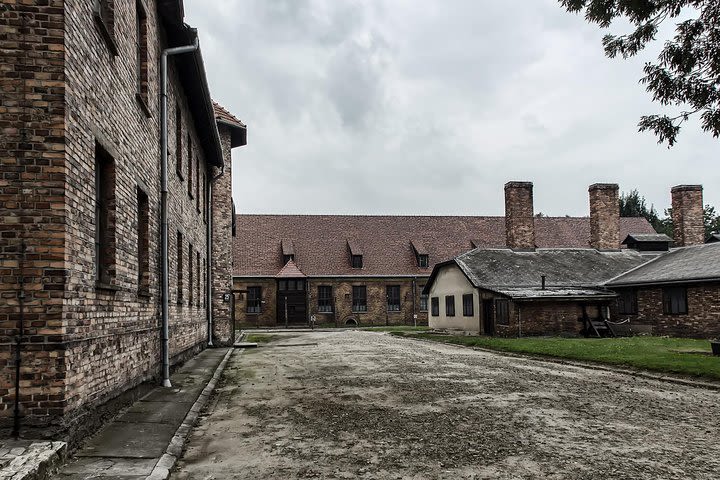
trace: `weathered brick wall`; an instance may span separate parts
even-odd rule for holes
[[[22,272],[26,282],[26,338],[21,387],[24,425],[50,425],[72,431],[88,411],[158,373],[160,362],[160,262],[159,59],[162,36],[155,0],[143,0],[147,17],[147,80],[143,86],[144,104],[137,100],[135,2],[114,2],[114,45],[105,38],[92,13],[92,2],[73,0],[21,4],[10,0],[0,6],[0,30],[3,100],[0,109],[3,134],[0,139],[0,263],[0,319],[3,335],[0,414],[8,418],[14,400],[11,389],[14,374],[10,360],[12,337],[17,334],[18,311],[19,243],[24,237],[29,248]],[[192,189],[193,199],[187,189],[188,172],[187,134],[192,138],[194,162],[201,163],[192,169],[193,185],[206,176],[204,155],[185,96],[171,59],[169,90],[169,164],[170,348],[171,362],[177,362],[204,347],[207,337],[205,285],[206,241],[203,189]],[[96,287],[95,257],[95,146],[97,141],[113,157],[115,166],[115,272],[110,289]],[[149,291],[139,292],[137,229],[137,188],[141,188],[149,198]],[[178,254],[175,240],[177,230],[183,231],[183,298],[177,295]],[[183,150],[176,156],[176,104],[181,109]],[[189,284],[189,244],[193,258],[193,283]],[[185,177],[175,174],[178,157]],[[56,428],[42,430],[52,436]]]
[[[496,325],[496,335],[507,337],[548,335],[575,336],[581,334],[582,322],[577,321],[582,317],[582,305],[577,302],[564,302],[545,301],[541,302],[510,302],[509,326]],[[590,305],[585,308],[590,318],[597,318],[599,314],[599,309],[597,305]]]
[[[63,380],[67,368],[64,355],[56,350],[63,331],[62,305],[66,278],[65,234],[66,230],[64,142],[65,114],[65,78],[63,63],[65,58],[64,1],[26,2],[4,0],[0,5],[0,220],[0,421],[1,428],[10,424],[15,398],[14,342],[20,327],[19,293],[24,292],[25,344],[22,351],[20,400],[27,423],[62,413],[65,406]],[[24,261],[21,249],[22,241],[26,246]],[[19,288],[22,278],[24,289]]]
[[[219,125],[219,131],[223,148],[225,168],[224,176],[219,177],[212,185],[212,203],[213,251],[212,255],[213,269],[213,296],[212,301],[214,342],[220,345],[228,345],[234,341],[234,334],[232,322],[232,304],[229,296],[232,289],[232,246],[233,242],[232,233],[232,180],[231,133],[228,127],[224,125]]]
[[[679,185],[671,188],[672,212],[674,245],[678,247],[703,244],[705,240],[703,200],[703,190],[701,185]]]
[[[590,218],[591,236],[590,243],[592,247],[601,250],[616,250],[620,249],[619,227],[619,196],[618,198],[619,186],[616,184],[594,184],[589,187]]]
[[[614,304],[611,313],[613,319],[622,320],[629,320],[630,326],[649,326],[653,335],[667,335],[680,337],[703,338],[720,338],[720,284],[707,284],[703,285],[691,285],[687,287],[688,314],[679,315],[663,314],[662,293],[662,287],[637,288],[638,315],[619,315]]]
[[[68,177],[66,199],[68,208],[67,263],[69,269],[65,307],[65,321],[67,349],[66,413],[81,406],[88,408],[101,403],[157,373],[160,362],[160,269],[159,68],[162,33],[158,22],[156,1],[146,0],[148,47],[146,105],[137,100],[135,2],[114,2],[115,40],[119,55],[113,56],[92,15],[92,3],[75,0],[66,2],[66,75],[68,84],[73,86],[66,95],[67,117],[66,133]],[[195,189],[191,199],[186,183],[191,174],[195,185],[198,169],[189,172],[187,148],[178,156],[175,150],[176,106],[181,108],[183,145],[187,147],[187,134],[192,138],[194,161],[200,162],[199,172],[205,172],[204,156],[185,97],[171,60],[168,104],[169,134],[168,202],[170,269],[170,355],[174,361],[201,348],[206,340],[203,262],[206,256],[206,232]],[[94,243],[94,150],[96,140],[113,155],[116,169],[116,245],[117,255],[114,291],[95,288]],[[136,188],[142,188],[149,197],[150,262],[149,297],[138,293],[137,216]],[[175,240],[177,230],[183,231],[183,301],[178,301],[176,279],[178,253]],[[189,282],[189,245],[192,245],[193,283]],[[178,157],[182,163],[183,179],[175,173]]]
[[[506,246],[513,249],[530,250],[535,248],[534,212],[533,201],[533,184],[530,182],[509,182],[505,184],[505,212],[506,234]]]
[[[416,278],[415,298],[413,304],[413,278],[341,278],[334,277],[325,279],[312,278],[307,280],[308,307],[309,315],[316,315],[316,324],[332,324],[345,325],[349,319],[353,319],[361,325],[414,325],[413,313],[418,315],[416,320],[418,325],[428,325],[427,311],[420,311],[420,295],[427,278]],[[246,314],[247,296],[243,294],[236,303],[236,320],[238,328],[260,326],[283,326],[282,322],[277,323],[277,287],[275,279],[249,279],[235,278],[234,283],[234,290],[245,290],[250,286],[262,286],[263,310],[261,314]],[[318,312],[318,288],[320,286],[332,286],[335,303],[335,311],[331,313]],[[352,312],[352,285],[365,285],[367,289],[367,312]],[[399,285],[400,289],[401,310],[397,312],[387,312],[386,287],[390,285]]]

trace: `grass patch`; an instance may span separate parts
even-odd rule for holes
[[[278,335],[266,334],[248,334],[244,340],[245,342],[262,344],[260,343],[268,343],[273,341],[280,337]]]
[[[486,348],[505,351],[625,366],[666,373],[674,373],[720,380],[720,357],[712,357],[709,341],[705,340],[657,337],[637,337],[596,339],[574,338],[506,338],[446,335],[424,333],[408,334],[404,332],[394,332],[393,335],[424,339],[445,343]]]

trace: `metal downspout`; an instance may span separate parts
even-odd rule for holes
[[[197,37],[192,45],[170,48],[163,50],[161,56],[161,182],[161,252],[162,274],[162,293],[161,297],[162,311],[162,386],[171,387],[169,368],[169,269],[168,246],[168,164],[168,130],[167,107],[167,56],[194,52],[199,49],[199,38]]]
[[[225,171],[224,161],[220,173],[208,181],[208,198],[206,203],[208,210],[207,239],[206,243],[207,247],[207,259],[208,257],[206,277],[207,276],[206,286],[208,302],[207,312],[208,328],[208,339],[207,343],[208,347],[214,347],[213,338],[212,291],[212,281],[213,277],[212,272],[212,231],[213,219],[212,198],[213,185],[218,179],[224,175]]]

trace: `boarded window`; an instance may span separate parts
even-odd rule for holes
[[[352,312],[367,312],[367,291],[366,286],[352,286]]]
[[[177,286],[177,303],[180,304],[183,302],[183,253],[184,249],[183,242],[183,235],[179,230],[177,233],[177,278],[176,282]]]
[[[362,269],[363,267],[363,256],[361,255],[352,255],[351,258],[352,264],[352,268],[358,269]]]
[[[147,29],[147,20],[146,13],[140,0],[136,0],[136,69],[137,93],[144,104],[144,108],[147,109],[148,99],[148,52]]]
[[[467,316],[470,317],[474,316],[474,303],[473,294],[464,294],[462,298],[463,304],[463,316]]]
[[[435,317],[439,316],[439,298],[437,297],[432,297],[431,300],[431,315]]]
[[[96,281],[102,284],[109,285],[115,276],[115,252],[116,248],[115,227],[116,214],[115,209],[115,163],[112,157],[100,144],[96,142],[95,153],[95,258]]]
[[[455,300],[454,296],[450,295],[452,296],[445,296],[446,312],[446,316],[455,316]]]
[[[189,132],[188,131],[187,148],[187,181],[188,179],[187,188],[188,194],[192,199],[193,193],[192,179],[193,165],[193,153],[192,140]]]
[[[261,311],[262,287],[256,286],[248,287],[247,301],[247,305],[246,309],[247,313],[253,313],[257,314],[262,312]]]
[[[196,282],[197,292],[197,297],[196,295],[197,300],[196,303],[199,307],[201,303],[201,285],[202,273],[201,268],[200,255],[199,250],[196,254],[196,260],[197,278]]]
[[[149,202],[147,194],[139,188],[137,190],[137,220],[138,224],[137,231],[137,238],[138,278],[138,291],[145,294],[149,293],[150,278],[149,251]]]
[[[179,102],[176,105],[176,126],[176,150],[175,154],[176,158],[176,173],[180,178],[182,182],[183,179],[182,166],[183,156],[182,151],[183,147],[182,138],[182,115],[181,108]]]
[[[318,286],[318,312],[333,312],[332,297],[332,286]]]
[[[400,311],[401,306],[400,295],[400,287],[396,285],[386,286],[387,308],[388,311]]]
[[[188,306],[192,306],[194,298],[194,293],[193,260],[193,248],[192,244],[188,244]]]
[[[496,324],[503,325],[509,325],[509,300],[499,299],[495,300],[495,304]]]
[[[638,313],[637,296],[636,290],[628,288],[620,291],[617,301],[618,313],[622,315],[635,315]]]
[[[687,292],[685,287],[667,287],[662,289],[663,299],[663,310],[665,314],[677,315],[686,314],[688,313],[687,297]]]

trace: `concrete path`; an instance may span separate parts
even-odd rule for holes
[[[494,478],[671,479],[716,478],[720,468],[720,392],[618,373],[399,338],[384,334],[356,331],[269,334],[272,341],[231,357],[207,411],[189,437],[184,454],[171,477],[175,480],[200,479],[322,478],[327,479],[469,479]]]
[[[67,465],[53,478],[60,480],[73,480],[101,478],[111,478],[119,480],[129,480],[144,479],[152,474],[159,461],[165,454],[173,438],[228,352],[228,349],[219,348],[206,350],[184,364],[171,378],[172,388],[157,387],[129,408],[89,440]]]

